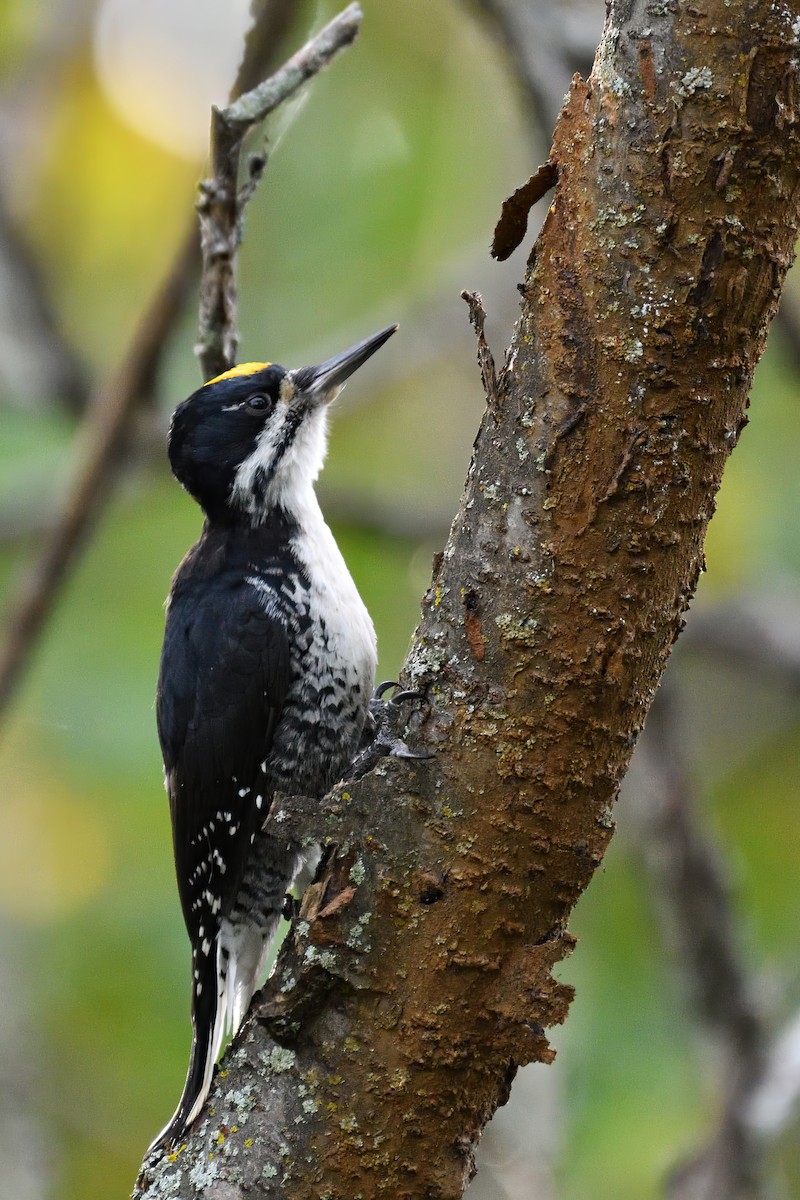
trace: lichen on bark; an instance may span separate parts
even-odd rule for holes
[[[797,100],[800,4],[698,0],[693,5],[627,0],[612,4],[591,78],[574,80],[554,137],[557,190],[525,273],[521,317],[478,435],[462,502],[424,603],[404,678],[428,697],[412,735],[438,755],[426,764],[388,760],[368,778],[334,792],[323,805],[282,804],[271,818],[330,844],[319,879],[309,890],[257,1012],[225,1059],[206,1115],[183,1149],[141,1183],[148,1196],[379,1197],[450,1200],[462,1194],[481,1127],[505,1096],[517,1065],[551,1057],[545,1029],[566,1017],[570,990],[553,979],[553,968],[572,946],[566,920],[609,844],[612,802],[702,566],[702,543],[724,464],[745,422],[749,386],[794,248],[800,191]]]

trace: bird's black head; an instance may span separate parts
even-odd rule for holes
[[[168,443],[169,458],[175,476],[202,507],[211,521],[261,523],[276,506],[290,512],[296,510],[319,473],[325,456],[327,406],[353,372],[387,341],[398,326],[392,325],[320,365],[292,370],[271,363],[243,363],[202,386],[177,408],[171,422]]]

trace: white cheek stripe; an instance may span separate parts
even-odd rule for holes
[[[237,470],[230,496],[232,504],[250,514],[254,524],[262,522],[276,505],[291,513],[304,505],[306,496],[320,472],[325,457],[327,437],[327,406],[321,406],[306,413],[277,464],[273,466],[276,453],[285,435],[290,409],[282,398],[268,425],[258,437],[255,449]],[[269,480],[263,490],[255,486],[259,468]]]
[[[259,469],[266,472],[274,458],[277,448],[280,444],[286,424],[287,410],[283,404],[280,409],[275,411],[268,425],[258,436],[255,449],[241,464],[237,470],[231,492],[231,500],[240,507],[252,512],[254,508],[254,482]]]

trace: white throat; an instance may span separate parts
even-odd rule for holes
[[[312,486],[309,484],[305,492],[292,495],[293,508],[286,510],[297,523],[297,531],[291,539],[291,549],[309,581],[311,606],[317,620],[324,627],[326,644],[335,647],[347,675],[365,688],[372,687],[377,663],[377,642],[373,624],[331,531],[325,521]]]

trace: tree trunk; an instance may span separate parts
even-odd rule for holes
[[[332,844],[318,882],[311,887],[257,1012],[225,1059],[206,1114],[185,1146],[139,1181],[149,1197],[454,1200],[470,1178],[473,1145],[522,1063],[551,1058],[544,1029],[566,1017],[570,990],[552,979],[552,968],[573,945],[565,921],[606,850],[612,829],[611,804],[701,569],[703,540],[724,464],[744,424],[749,386],[793,251],[798,219],[800,156],[797,113],[800,0],[697,0],[693,3],[613,1],[589,83],[575,78],[554,137],[557,191],[525,276],[521,319],[498,381],[484,349],[481,363],[489,395],[461,507],[430,587],[405,676],[430,699],[416,738],[438,756],[425,764],[388,759],[373,774],[320,804],[286,802],[270,819]]]

